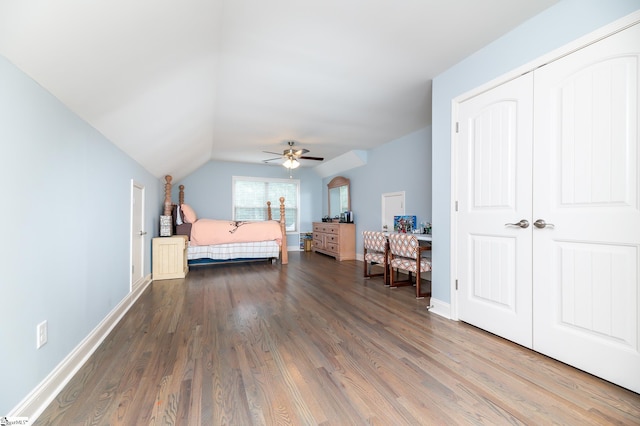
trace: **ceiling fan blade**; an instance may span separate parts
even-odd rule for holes
[[[275,152],[265,151],[261,151],[264,153],[272,154],[274,155],[278,155],[282,156],[283,154]]]
[[[321,157],[302,156],[301,156],[298,158],[302,159],[311,160],[323,161],[325,159]]]
[[[277,158],[273,158],[264,160],[261,160],[266,163],[267,162],[278,160],[282,160],[282,157],[275,157]]]
[[[299,157],[309,152],[309,150],[305,149],[300,149],[293,152],[293,154],[297,157]]]

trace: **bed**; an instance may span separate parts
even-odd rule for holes
[[[267,221],[240,221],[199,218],[191,206],[184,202],[184,185],[179,186],[178,204],[173,204],[171,199],[172,183],[172,176],[166,176],[164,210],[164,216],[172,216],[172,229],[174,235],[185,235],[188,239],[187,257],[189,266],[228,262],[242,262],[260,260],[269,260],[273,262],[280,258],[280,264],[288,264],[288,259],[285,220],[285,198],[280,196],[280,221],[272,220],[271,202],[267,202]]]

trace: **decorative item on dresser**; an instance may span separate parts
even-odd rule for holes
[[[172,206],[173,227],[177,236],[183,235],[187,237],[187,260],[190,265],[270,259],[274,262],[279,258],[282,264],[288,264],[285,218],[285,202],[284,197],[280,197],[280,221],[272,220],[271,202],[267,202],[267,221],[246,221],[199,219],[193,209],[184,202],[184,185],[179,185],[179,204]],[[170,201],[170,189],[166,192],[165,207]],[[165,179],[170,188],[171,177],[166,175]]]
[[[341,176],[336,176],[327,184],[328,192],[328,217],[337,221],[347,222],[352,223],[353,221],[351,210],[350,198],[350,180]],[[350,220],[339,220],[344,217],[346,212],[349,212],[348,217],[349,215]]]
[[[356,256],[355,249],[355,224],[351,223],[339,223],[313,222],[313,251],[335,257],[338,261],[347,260],[355,260]]]

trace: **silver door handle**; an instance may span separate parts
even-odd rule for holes
[[[147,232],[143,231],[139,231],[139,235],[142,236],[147,234]]]
[[[547,227],[554,227],[554,224],[544,222],[546,221],[542,219],[538,219],[532,224],[536,227],[540,229]]]
[[[529,226],[529,222],[525,219],[523,219],[516,223],[506,223],[505,226],[517,226],[522,228],[526,228]]]

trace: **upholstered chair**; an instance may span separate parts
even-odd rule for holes
[[[364,277],[367,278],[378,276],[383,276],[385,285],[389,285],[388,276],[388,250],[387,237],[383,232],[369,231],[363,231],[364,251]],[[383,268],[383,272],[371,274],[371,266],[378,265]]]
[[[395,288],[401,286],[413,285],[412,278],[413,273],[416,277],[415,285],[417,298],[431,297],[431,292],[430,285],[428,291],[421,292],[421,273],[431,271],[431,259],[422,256],[423,252],[432,250],[430,246],[420,246],[419,242],[415,236],[410,234],[396,233],[389,234],[389,257],[390,279],[390,287]],[[408,272],[408,279],[403,281],[398,281],[394,280],[394,268],[397,276],[397,270],[403,270]]]

